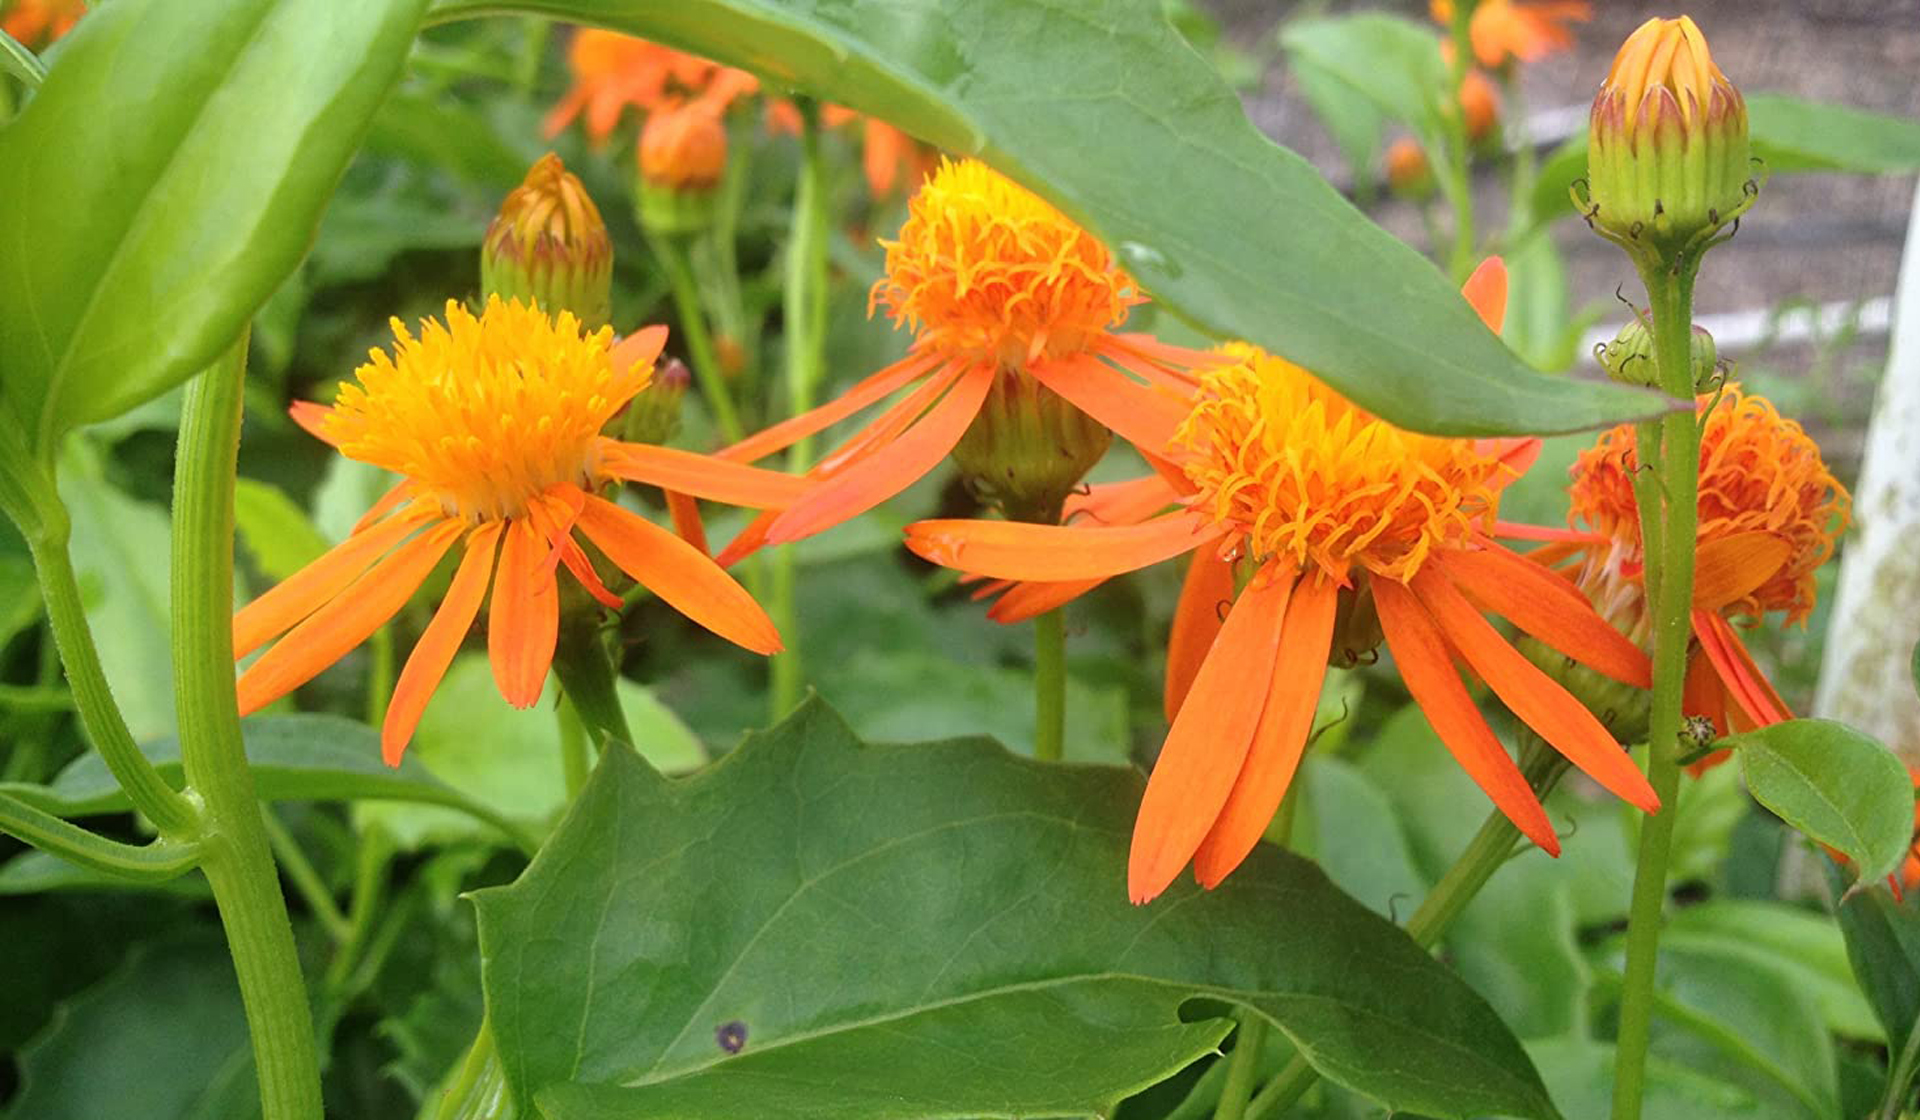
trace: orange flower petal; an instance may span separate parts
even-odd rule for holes
[[[1516,650],[1487,622],[1441,572],[1428,567],[1415,576],[1410,586],[1453,647],[1514,714],[1603,787],[1647,812],[1658,811],[1659,802],[1644,774],[1592,713]],[[1381,586],[1392,581],[1375,580],[1376,598]]]
[[[1463,285],[1462,294],[1491,331],[1497,334],[1502,332],[1508,296],[1508,272],[1501,257],[1492,256],[1482,262]]]
[[[386,764],[396,768],[433,692],[437,688],[478,615],[491,576],[500,530],[499,523],[489,523],[476,530],[465,544],[465,553],[442,601],[410,653],[396,683],[382,727],[382,756]]]
[[[769,528],[767,538],[771,543],[787,543],[812,535],[864,513],[908,488],[940,463],[960,440],[979,412],[996,375],[992,368],[980,367],[969,370],[940,401],[904,434],[834,477],[788,508]]]
[[[945,359],[938,353],[918,352],[867,377],[830,402],[770,427],[718,452],[717,456],[736,462],[752,462],[783,449],[808,436],[820,432],[896,392],[933,369]]]
[[[751,596],[712,560],[675,535],[604,499],[590,495],[578,521],[579,528],[629,575],[693,621],[723,637],[756,653],[771,654],[783,649],[776,627]]]
[[[1061,607],[1103,583],[1103,578],[1075,581],[1023,581],[1012,584],[987,613],[991,620],[1004,624],[1011,624],[1029,620]]]
[[[389,489],[357,520],[351,531],[352,534],[360,533],[381,520],[390,512],[413,497],[416,491],[410,482],[404,479]]]
[[[1717,614],[1696,610],[1692,616],[1692,628],[1702,651],[1711,663],[1714,671],[1726,688],[1727,696],[1752,728],[1764,727],[1793,718],[1791,711],[1758,667],[1731,624]]]
[[[782,511],[770,510],[762,513],[740,531],[715,560],[721,568],[728,568],[765,545],[768,530]]]
[[[1697,547],[1692,609],[1715,613],[1745,598],[1764,584],[1789,561],[1794,546],[1787,538],[1766,530],[1755,530],[1704,541]]]
[[[908,525],[906,547],[923,558],[939,565],[994,578],[1051,581],[1107,578],[1169,559],[1220,536],[1226,529],[1202,515],[1183,510],[1131,526],[1107,527],[1058,526],[982,520],[927,520]]]
[[[1128,879],[1129,897],[1139,905],[1164,892],[1210,831],[1237,778],[1258,724],[1267,690],[1253,685],[1270,679],[1278,652],[1282,621],[1292,584],[1288,579],[1256,578],[1234,605],[1194,683],[1192,703],[1175,720],[1150,777],[1132,835]]]
[[[236,660],[246,656],[324,606],[427,520],[421,515],[405,514],[354,534],[249,603],[233,617],[233,639]]]
[[[1133,523],[1151,516],[1174,504],[1178,496],[1165,479],[1156,474],[1121,482],[1097,484],[1088,487],[1085,493],[1070,496],[1063,506],[1062,524],[1077,524],[1087,521],[1102,524]]]
[[[710,550],[702,519],[699,512],[697,500],[685,494],[672,490],[663,490],[663,496],[676,533],[702,554],[709,554]]]
[[[444,521],[411,540],[367,570],[311,614],[242,673],[236,685],[241,714],[249,714],[307,682],[367,638],[401,608],[459,536],[461,529],[457,522]]]
[[[1286,606],[1279,652],[1270,679],[1270,685],[1252,744],[1223,809],[1193,857],[1196,875],[1203,887],[1213,888],[1241,863],[1260,841],[1286,794],[1305,749],[1317,709],[1331,645],[1339,587],[1332,579],[1317,573],[1301,578]]]
[[[650,365],[658,359],[668,337],[668,328],[663,325],[653,325],[641,329],[622,338],[611,350],[609,356],[610,363],[616,371],[623,372],[635,365]]]
[[[1137,446],[1151,452],[1167,447],[1189,411],[1183,397],[1137,384],[1119,372],[1084,354],[1067,358],[1032,363],[1028,370],[1035,378],[1100,423]]]
[[[331,446],[337,447],[337,441],[327,432],[325,421],[332,411],[330,407],[313,402],[296,400],[288,406],[288,414],[296,424],[311,435]]]
[[[1175,719],[1209,649],[1222,626],[1221,606],[1232,602],[1235,592],[1233,566],[1212,549],[1196,549],[1190,559],[1170,631],[1162,707],[1169,722]]]
[[[963,363],[950,363],[929,374],[921,384],[840,444],[822,456],[807,473],[808,478],[818,480],[836,477],[854,464],[900,437],[971,368]]]
[[[1499,539],[1588,544],[1607,544],[1607,538],[1598,533],[1569,529],[1541,526],[1499,520],[1495,522],[1492,536]]]
[[[1482,606],[1502,616],[1552,648],[1616,680],[1638,688],[1651,688],[1651,665],[1647,655],[1600,617],[1576,587],[1562,576],[1496,545],[1479,550],[1435,552],[1434,558],[1449,579]]]
[[[1491,731],[1457,674],[1445,641],[1428,612],[1407,588],[1395,581],[1381,579],[1372,584],[1382,628],[1399,673],[1430,725],[1464,770],[1513,824],[1543,850],[1558,856],[1560,843],[1539,801],[1515,763]]]
[[[576,580],[595,599],[610,610],[619,611],[624,603],[605,586],[591,562],[570,534],[586,495],[577,487],[565,486],[538,498],[528,506],[528,516],[550,548],[547,560],[550,569],[555,558],[564,563]]]
[[[548,548],[529,519],[517,519],[507,523],[496,573],[489,616],[489,654],[495,682],[503,698],[513,707],[528,708],[539,700],[557,643],[558,629],[558,592],[553,566],[547,562]]]
[[[646,444],[611,442],[602,451],[601,468],[614,477],[737,506],[756,509],[783,508],[796,502],[811,485],[806,479],[691,452]]]
[[[1538,459],[1543,443],[1537,436],[1516,438],[1488,438],[1475,441],[1475,448],[1481,453],[1500,460],[1509,469],[1506,478],[1493,480],[1502,488],[1525,474]]]

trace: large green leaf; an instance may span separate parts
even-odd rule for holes
[[[1734,736],[1727,743],[1735,748],[1746,782],[1755,799],[1803,833],[1848,855],[1864,883],[1879,880],[1894,871],[1904,858],[1912,838],[1914,818],[1914,786],[1904,766],[1884,745],[1842,723],[1803,718]]]
[[[1536,377],[1497,341],[1429,262],[1362,216],[1302,159],[1256,132],[1235,96],[1149,0],[975,0],[962,4],[923,0],[445,0],[437,10],[443,18],[501,11],[538,12],[629,31],[749,69],[891,121],[944,149],[977,155],[1046,196],[1114,246],[1125,265],[1157,298],[1217,334],[1250,340],[1313,370],[1369,408],[1404,425],[1447,434],[1571,431],[1658,409],[1655,398],[1617,386]]]
[[[322,208],[402,64],[426,0],[232,0],[186,9],[167,0],[118,0],[91,13],[68,38],[38,95],[0,136],[0,393],[45,449],[57,434],[81,423],[113,416],[187,378],[227,347],[305,252]]]
[[[1835,104],[1810,101],[1781,94],[1756,93],[1748,96],[1750,138],[1754,155],[1764,161],[1768,173],[1831,171],[1862,173],[1899,173],[1920,170],[1920,122]],[[1556,150],[1543,166],[1536,184],[1533,204],[1536,217],[1547,221],[1576,214],[1568,194],[1571,183],[1587,174],[1587,135],[1583,131]]]
[[[692,779],[665,780],[624,750],[610,751],[565,822],[517,883],[477,894],[489,1017],[512,1087],[556,1119],[769,1115],[824,1119],[1087,1115],[1213,1051],[1230,1024],[1206,1013],[1183,1023],[1180,1010],[1196,998],[1245,1004],[1280,1025],[1326,1075],[1401,1109],[1435,1116],[1555,1114],[1514,1038],[1474,993],[1391,925],[1335,889],[1311,863],[1266,847],[1211,894],[1187,883],[1145,908],[1128,905],[1124,889],[1128,838],[1142,783],[1131,769],[1034,764],[986,740],[866,747],[817,700]]]
[[[1368,99],[1379,111],[1415,130],[1430,142],[1438,138],[1444,127],[1441,92],[1447,87],[1448,73],[1432,30],[1400,17],[1371,12],[1355,15],[1299,20],[1285,26],[1279,39],[1297,66],[1303,63],[1333,76]]]
[[[397,769],[381,762],[378,732],[361,723],[336,716],[303,714],[251,717],[241,725],[259,796],[266,800],[397,800],[450,807],[487,822],[524,842],[524,832],[488,806],[437,779],[415,758],[405,758]],[[98,754],[90,752],[71,763],[48,787],[9,787],[9,791],[58,816],[74,817],[124,811],[129,803]],[[168,781],[179,787],[183,780],[178,739],[166,738],[144,744],[142,749]]]
[[[1873,1042],[1884,1042],[1884,1035],[1864,994],[1850,971],[1847,949],[1840,927],[1826,915],[1777,902],[1721,899],[1680,909],[1662,932],[1661,948],[1736,958],[1773,973],[1814,1000],[1829,1031]]]
[[[1903,899],[1896,899],[1884,884],[1843,894],[1845,872],[1837,867],[1829,867],[1829,878],[1841,900],[1836,907],[1837,921],[1846,940],[1848,958],[1855,978],[1890,1040],[1903,1040],[1920,1018],[1920,892],[1908,892]]]

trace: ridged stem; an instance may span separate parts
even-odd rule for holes
[[[1035,638],[1035,756],[1042,761],[1059,761],[1064,755],[1066,693],[1065,628],[1063,608],[1056,608],[1033,619]]]

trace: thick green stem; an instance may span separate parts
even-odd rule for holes
[[[669,235],[652,239],[656,254],[667,274],[679,323],[696,380],[722,434],[729,443],[741,441],[745,433],[717,355],[685,246],[678,236]]]
[[[809,411],[823,376],[827,296],[827,260],[826,165],[820,138],[819,106],[807,98],[798,99],[803,119],[802,156],[785,259],[783,311],[788,399],[792,415]],[[771,659],[770,717],[778,721],[798,702],[804,680],[795,601],[797,579],[792,546],[778,550],[772,588],[772,616],[787,649]],[[803,473],[811,464],[813,441],[809,436],[794,443],[787,454],[787,470],[793,474]]]
[[[183,407],[175,481],[172,560],[172,646],[183,768],[190,789],[203,801],[205,824],[203,867],[224,925],[250,1031],[265,1120],[321,1120],[322,1106],[312,1018],[290,923],[242,741],[233,674],[232,630],[234,517],[233,499],[246,351],[245,338],[189,386]]]
[[[1262,1015],[1249,1009],[1240,1012],[1238,1034],[1234,1048],[1228,1059],[1228,1068],[1220,1099],[1214,1113],[1214,1120],[1245,1120],[1265,1044],[1268,1022]]]
[[[1042,761],[1059,761],[1064,755],[1066,703],[1065,627],[1063,609],[1055,609],[1034,618],[1035,648],[1035,756]]]
[[[297,840],[270,809],[265,809],[262,817],[272,848],[285,876],[337,945],[344,944],[352,932],[350,923],[339,907],[325,881],[300,848]]]
[[[1658,476],[1663,503],[1658,553],[1646,553],[1650,584],[1656,589],[1650,600],[1654,667],[1648,742],[1648,778],[1663,809],[1643,821],[1629,916],[1626,963],[1617,1036],[1613,1120],[1638,1120],[1641,1112],[1655,992],[1658,942],[1667,890],[1667,872],[1677,811],[1682,697],[1689,644],[1696,533],[1699,432],[1693,408],[1668,413],[1662,420]],[[1641,269],[1652,307],[1654,345],[1661,388],[1690,402],[1694,396],[1690,361],[1692,285],[1697,259],[1683,256],[1675,269],[1648,260]]]
[[[58,496],[50,467],[30,450],[24,432],[9,410],[0,409],[0,506],[15,523],[29,546],[40,582],[44,607],[84,730],[137,811],[146,816],[163,835],[189,841],[199,833],[199,813],[192,803],[168,784],[137,746],[108,685],[85,615],[82,597],[69,554],[70,519]]]

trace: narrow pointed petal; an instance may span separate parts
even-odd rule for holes
[[[1138,905],[1161,894],[1191,858],[1217,819],[1244,761],[1258,723],[1278,651],[1282,620],[1291,588],[1290,579],[1255,579],[1237,600],[1193,686],[1193,700],[1174,723],[1149,779],[1132,837],[1128,881],[1129,897]]]
[[[414,497],[414,488],[409,481],[403,480],[387,490],[356,522],[350,533],[358,534],[382,520],[391,512]]]
[[[1697,548],[1692,607],[1697,610],[1716,613],[1745,598],[1764,583],[1789,560],[1793,546],[1784,536],[1765,530],[1753,530],[1705,542]]]
[[[752,597],[717,564],[679,537],[612,503],[590,495],[578,521],[579,528],[623,570],[689,619],[738,645],[758,653],[771,654],[783,649],[776,627]]]
[[[1447,644],[1425,608],[1406,587],[1392,580],[1375,580],[1373,586],[1384,635],[1399,674],[1435,732],[1469,776],[1517,828],[1543,850],[1557,856],[1561,847],[1547,815],[1520,770],[1489,728],[1455,670]]]
[[[668,338],[668,328],[663,325],[651,325],[626,336],[611,348],[610,363],[613,369],[623,373],[634,365],[653,363],[657,360]]]
[[[1221,813],[1194,856],[1195,874],[1202,886],[1211,889],[1244,861],[1261,839],[1286,794],[1307,745],[1324,680],[1336,613],[1338,585],[1317,573],[1304,576],[1295,587],[1286,608],[1279,649],[1269,689],[1251,747]]]
[[[459,536],[459,523],[443,522],[405,544],[365,572],[311,614],[243,672],[236,685],[240,711],[247,715],[306,683],[367,638],[401,608]]]
[[[900,437],[851,466],[788,508],[770,527],[767,540],[772,543],[790,543],[859,516],[905,490],[941,463],[973,422],[996,376],[990,368],[969,370],[941,400]]]
[[[1063,507],[1062,524],[1130,524],[1146,519],[1174,505],[1179,497],[1164,479],[1156,474],[1128,481],[1091,485],[1084,493],[1070,496]]]
[[[1515,715],[1603,787],[1647,812],[1658,811],[1659,801],[1638,766],[1589,710],[1516,650],[1478,612],[1441,572],[1428,567],[1415,576],[1410,586],[1447,639]]]
[[[1032,363],[1029,371],[1036,379],[1094,419],[1145,451],[1157,452],[1171,444],[1173,435],[1188,414],[1188,404],[1181,396],[1136,384],[1123,374],[1084,354],[1070,358]]]
[[[1434,558],[1448,578],[1481,606],[1505,618],[1554,649],[1618,681],[1639,688],[1651,688],[1651,664],[1646,654],[1599,616],[1574,585],[1559,575],[1499,546],[1473,551],[1435,551]]]
[[[718,456],[736,462],[753,462],[786,448],[810,435],[816,434],[891,395],[930,371],[943,360],[938,354],[916,353],[867,377],[830,402],[770,427],[718,452]]]
[[[1502,489],[1524,475],[1538,459],[1544,442],[1536,437],[1506,438],[1508,437],[1483,439],[1475,442],[1476,450],[1500,461],[1507,471],[1489,481],[1496,490]]]
[[[354,534],[252,601],[233,617],[233,640],[236,660],[245,657],[324,606],[424,523],[423,518],[403,515]]]
[[[475,531],[465,544],[465,553],[446,594],[411,651],[397,681],[382,727],[382,757],[388,766],[397,767],[434,690],[438,687],[479,613],[493,569],[500,528],[498,523],[490,523]]]
[[[716,559],[716,563],[723,568],[728,568],[766,545],[768,531],[781,512],[777,510],[769,510],[761,513],[744,527],[729,543]]]
[[[1013,583],[987,613],[991,620],[1004,624],[1009,624],[1026,621],[1061,607],[1105,582],[1102,578],[1076,581],[1024,581]]]
[[[610,610],[619,611],[625,604],[606,587],[589,559],[572,536],[572,530],[585,499],[585,493],[576,486],[559,487],[529,504],[527,513],[549,548],[547,566],[551,568],[555,560],[564,563],[577,582],[597,601]]]
[[[1482,261],[1463,286],[1462,293],[1487,327],[1497,335],[1502,331],[1508,298],[1508,272],[1501,257],[1495,256]]]
[[[922,558],[944,566],[993,578],[1050,581],[1107,578],[1169,559],[1221,536],[1225,529],[1197,513],[1182,511],[1132,526],[1104,527],[1057,526],[981,520],[927,520],[907,526],[907,547]]]
[[[672,490],[663,490],[663,496],[676,533],[683,539],[703,554],[710,554],[710,548],[696,499],[686,494]]]
[[[1220,557],[1214,548],[1198,548],[1191,555],[1173,620],[1168,643],[1166,675],[1163,692],[1163,710],[1169,723],[1175,719],[1223,622],[1224,608],[1233,601],[1235,589],[1232,563]]]
[[[1696,610],[1692,617],[1692,626],[1702,651],[1711,663],[1714,671],[1726,688],[1728,697],[1752,728],[1764,727],[1793,718],[1791,711],[1756,664],[1731,624],[1717,614]]]
[[[332,411],[330,407],[313,402],[297,400],[288,405],[289,416],[296,424],[311,435],[331,446],[337,447],[337,441],[327,432],[325,421]]]
[[[960,363],[948,363],[929,374],[913,389],[840,444],[820,457],[807,472],[807,478],[818,480],[833,478],[876,451],[889,445],[908,430],[972,368]]]
[[[623,480],[647,484],[709,500],[755,509],[783,508],[796,502],[812,485],[807,479],[686,451],[650,445],[608,441],[600,461],[604,472]]]
[[[503,698],[514,707],[527,708],[539,701],[558,641],[558,592],[553,566],[547,563],[548,547],[533,524],[525,518],[507,522],[493,588],[489,619],[489,654],[495,682]]]
[[[1501,520],[1495,522],[1492,536],[1499,539],[1588,544],[1607,544],[1605,537],[1592,532],[1526,524]]]

